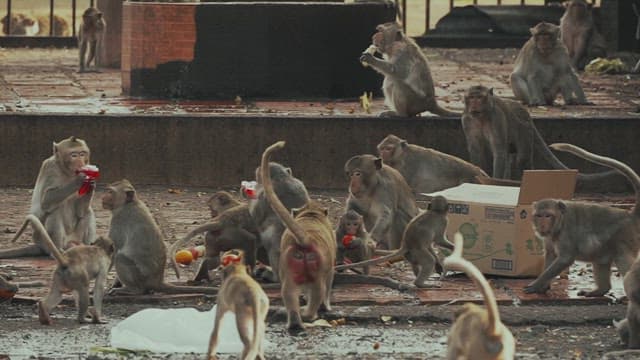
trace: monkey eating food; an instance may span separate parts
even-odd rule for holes
[[[384,76],[382,89],[384,93],[386,103],[393,110],[380,115],[411,117],[426,111],[442,116],[459,116],[459,114],[442,109],[436,102],[434,84],[426,57],[414,40],[404,34],[400,23],[390,22],[376,26],[377,31],[372,37],[372,43],[376,50],[383,55],[383,60],[372,55],[375,51],[368,50],[362,53],[360,61]]]

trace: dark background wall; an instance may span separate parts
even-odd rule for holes
[[[364,153],[375,153],[375,146],[390,132],[414,143],[468,159],[459,119],[425,118],[405,119],[322,117],[306,118],[235,118],[192,116],[70,115],[60,116],[29,114],[1,114],[0,119],[0,132],[4,135],[0,147],[0,185],[32,185],[43,159],[51,155],[52,142],[74,135],[87,140],[92,150],[92,161],[102,169],[102,184],[125,177],[137,184],[157,184],[222,187],[239,185],[241,180],[252,179],[263,150],[277,140],[286,140],[287,144],[284,150],[276,154],[274,160],[289,166],[311,188],[343,188],[347,185],[342,169],[344,164],[351,156]],[[594,152],[620,159],[640,172],[640,152],[636,151],[640,119],[535,119],[536,124],[548,143],[569,142],[582,146]],[[587,172],[597,170],[595,166],[573,157],[560,154],[568,165]]]

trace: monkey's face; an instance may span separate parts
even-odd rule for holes
[[[365,195],[368,188],[376,186],[377,180],[376,171],[382,168],[382,159],[376,157],[372,155],[358,155],[349,159],[345,165],[345,172],[349,180],[349,191],[353,196],[357,198]]]
[[[465,97],[465,111],[470,114],[477,115],[484,113],[488,110],[488,94],[483,91],[469,91]]]
[[[344,222],[344,226],[346,234],[351,235],[357,235],[359,229],[361,225],[361,223],[358,219],[354,219],[352,220],[347,220]]]
[[[572,0],[565,5],[567,9],[567,12],[572,16],[579,17],[583,17],[587,16],[590,9],[589,4],[587,3],[583,0]]]
[[[533,223],[533,228],[538,237],[542,238],[550,236],[554,234],[560,226],[562,217],[563,216],[562,212],[557,209],[546,206],[542,206],[539,204],[534,204]]]
[[[116,191],[113,187],[108,187],[103,194],[101,198],[102,205],[103,209],[109,210],[113,210],[115,208],[116,200]]]
[[[102,205],[104,209],[109,210],[115,210],[121,207],[125,204],[134,201],[135,197],[135,190],[129,181],[125,180],[122,180],[111,184],[107,186],[101,198]]]
[[[391,164],[394,157],[394,154],[396,150],[396,146],[390,143],[383,143],[378,146],[378,152],[384,163]]]
[[[232,200],[229,194],[225,193],[217,193],[212,195],[210,199],[208,200],[207,204],[210,210],[211,217],[214,218],[218,216],[222,212],[226,210],[231,207]]]

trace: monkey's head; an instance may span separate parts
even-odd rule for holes
[[[74,136],[72,136],[57,143],[53,142],[53,151],[56,161],[67,175],[75,175],[75,173],[90,162],[90,151],[85,141]]]
[[[513,347],[513,344],[503,345],[503,340],[508,342],[510,337],[512,342],[512,336],[505,336],[505,334],[491,335],[487,331],[486,327],[489,322],[487,311],[483,308],[472,303],[466,303],[460,310],[455,313],[456,323],[456,329],[474,334],[467,339],[461,338],[465,335],[459,334],[450,334],[449,337],[456,336],[464,343],[464,354],[458,354],[462,358],[495,359],[502,359],[502,353],[506,347]],[[453,357],[458,359],[458,356]]]
[[[102,196],[102,205],[104,209],[114,211],[129,203],[137,201],[136,191],[132,184],[127,180],[123,179],[107,186]]]
[[[567,210],[567,206],[563,201],[551,199],[544,199],[533,203],[533,228],[537,236],[541,238],[547,237],[556,234],[562,229],[563,217]]]
[[[346,234],[350,235],[354,235],[360,237],[364,236],[365,230],[363,217],[359,213],[352,209],[350,209],[341,217],[339,225],[339,229],[338,233],[341,235]]]
[[[588,16],[591,10],[591,5],[584,0],[572,0],[568,1],[565,1],[563,4],[566,9],[566,13],[570,16],[576,17],[580,18]]]
[[[405,149],[408,147],[408,142],[390,133],[386,138],[381,141],[377,146],[378,154],[384,163],[390,166],[392,166],[398,162],[403,154]]]
[[[110,257],[112,256],[115,251],[115,246],[113,242],[109,237],[104,236],[100,236],[90,245],[96,246],[100,248]]]
[[[443,196],[438,195],[434,197],[431,201],[428,206],[428,210],[434,212],[443,214],[448,212],[448,203],[447,199]]]
[[[465,112],[474,116],[478,116],[490,112],[495,105],[493,97],[493,88],[488,88],[484,86],[480,85],[475,85],[468,88],[464,96],[465,108]]]
[[[275,186],[276,183],[288,178],[292,177],[292,172],[291,168],[282,165],[276,162],[269,162],[270,177]],[[260,171],[260,167],[257,167],[255,171],[256,179],[257,184],[262,184]]]
[[[364,155],[357,155],[349,159],[345,164],[344,168],[346,175],[350,182],[349,185],[349,192],[356,198],[363,196],[373,187],[377,186],[379,180],[377,172],[383,168],[382,159],[370,154],[366,154]]]
[[[396,22],[389,22],[383,24],[377,25],[376,29],[377,31],[372,37],[372,44],[377,47],[380,52],[388,54],[391,50],[391,48],[394,42],[401,41],[404,39],[404,34],[401,25]]]
[[[535,42],[536,48],[540,54],[544,57],[549,56],[555,49],[559,45],[560,27],[554,24],[549,23],[545,22],[540,22],[530,30]]]
[[[231,194],[225,191],[218,191],[211,196],[207,202],[207,206],[209,207],[212,219],[218,216],[218,215],[226,210],[239,204],[239,202],[233,198]]]
[[[220,266],[222,269],[223,279],[225,279],[229,276],[235,273],[247,273],[247,268],[245,262],[245,254],[243,250],[239,249],[231,249],[220,254]]]

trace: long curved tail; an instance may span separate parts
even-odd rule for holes
[[[13,240],[14,241],[22,234],[25,229],[27,224],[30,223],[35,231],[38,231],[41,235],[44,242],[49,249],[51,253],[61,266],[65,267],[68,266],[68,262],[66,258],[55,245],[41,222],[34,214],[27,215],[23,224],[21,228],[16,235]]]
[[[462,257],[463,245],[463,237],[461,233],[457,232],[454,236],[454,244],[455,248],[453,253],[444,260],[444,267],[449,270],[459,270],[465,272],[474,282],[480,289],[486,304],[490,328],[488,329],[490,336],[499,336],[500,334],[499,328],[500,320],[496,299],[489,284],[483,275],[476,266]]]
[[[551,148],[558,151],[568,152],[586,160],[616,170],[624,175],[631,183],[636,194],[636,203],[633,212],[635,216],[640,216],[640,178],[632,168],[625,164],[615,159],[595,154],[572,144],[564,143],[555,143],[548,146]]]
[[[204,224],[194,229],[181,239],[178,240],[171,245],[169,249],[169,256],[171,260],[172,265],[176,273],[176,277],[180,280],[180,275],[179,268],[176,262],[175,258],[175,254],[180,247],[184,247],[192,238],[201,233],[209,231],[216,231],[222,229],[222,224],[218,221],[214,221],[209,223]]]
[[[271,207],[277,215],[294,236],[298,244],[306,244],[306,234],[302,227],[296,223],[293,217],[282,203],[276,194],[270,176],[269,163],[271,154],[277,150],[282,149],[285,145],[285,141],[278,141],[266,149],[263,153],[260,168],[263,190],[267,200]]]

